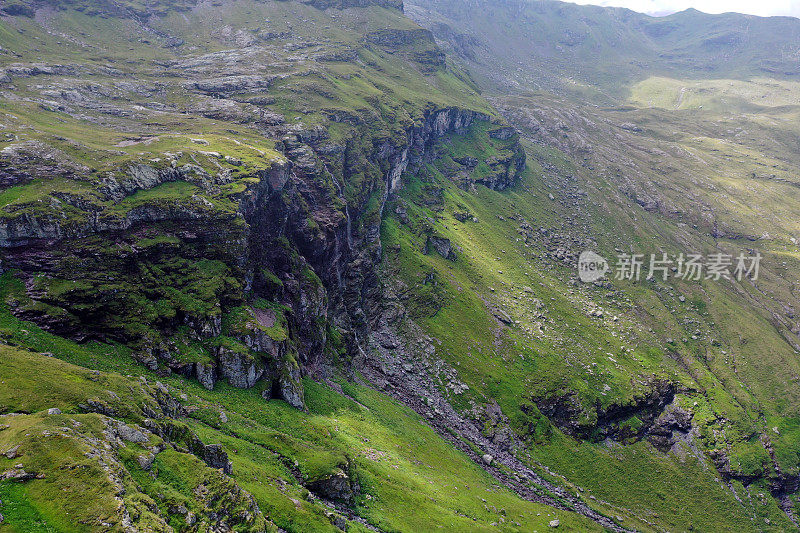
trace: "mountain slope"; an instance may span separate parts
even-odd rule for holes
[[[796,119],[792,21],[685,13],[656,20],[626,12],[554,3],[339,1],[16,2],[5,7],[0,27],[0,234],[2,293],[2,424],[0,458],[2,530],[51,530],[434,531],[627,530],[776,531],[796,529],[800,408],[797,310]],[[612,260],[618,253],[762,253],[759,279],[579,282],[575,262],[586,249]],[[53,494],[86,492],[72,507],[54,508]],[[502,27],[508,46],[478,38]],[[74,482],[47,461],[87,473]],[[700,38],[711,24],[716,41]]]
[[[667,69],[661,60],[678,56],[661,54],[659,62],[648,60],[650,52],[632,46],[623,48],[640,62],[640,73],[626,78],[622,67],[619,87],[611,88],[601,79],[606,66],[574,51],[574,65],[584,69],[573,79],[589,88],[579,93],[560,84],[550,86],[557,94],[542,92],[539,81],[565,69],[542,70],[540,55],[531,47],[529,60],[519,60],[512,50],[541,37],[528,33],[532,24],[544,24],[561,3],[525,3],[526,17],[516,11],[521,4],[487,5],[432,1],[408,8],[477,73],[483,72],[480,59],[460,52],[453,34],[495,35],[479,25],[504,21],[510,50],[496,48],[493,64],[515,61],[517,70],[490,70],[499,79],[488,97],[511,123],[522,131],[529,157],[544,167],[544,177],[528,202],[552,213],[558,223],[540,228],[540,235],[555,237],[553,247],[542,252],[546,268],[561,270],[563,280],[575,279],[575,264],[581,251],[593,249],[611,261],[622,253],[663,254],[762,254],[761,273],[757,282],[693,282],[676,279],[629,282],[611,279],[595,288],[581,284],[561,291],[578,295],[589,315],[614,331],[630,319],[638,331],[620,352],[604,350],[619,371],[632,352],[634,362],[647,363],[637,352],[648,345],[676,365],[670,372],[678,382],[674,402],[687,408],[692,421],[687,440],[716,470],[759,529],[775,527],[775,517],[757,518],[760,506],[741,497],[771,493],[790,520],[777,528],[795,528],[797,473],[796,445],[798,328],[796,318],[797,236],[795,191],[797,87],[791,77],[768,72],[757,53],[770,48],[763,40],[786,36],[781,46],[788,51],[798,40],[791,31],[765,35],[763,29],[797,25],[795,20],[754,18],[732,15],[713,17],[690,11],[656,20],[629,14],[650,24],[668,25],[686,49],[687,66],[677,61]],[[553,408],[536,402],[563,431],[583,440],[596,440],[593,410],[614,425],[632,414],[628,408],[610,411],[594,408],[597,386],[609,387],[602,395],[617,394],[629,386],[606,378],[592,386],[593,335],[582,326],[574,357],[585,370],[575,370],[575,360],[564,361],[563,371],[572,381]],[[642,491],[646,476],[624,473],[630,466],[611,471],[611,478],[628,481],[616,491],[599,481],[596,464],[586,463],[574,472],[590,486],[604,489],[614,502],[635,501],[644,510],[660,507],[665,495],[656,487]],[[704,72],[703,61],[709,59],[689,36],[702,30],[705,35],[751,21],[747,39],[717,43],[715,69]],[[532,449],[541,461],[568,469],[575,460],[558,449]],[[653,444],[673,458],[685,457],[687,451],[659,442],[662,430],[656,422]],[[689,495],[668,507],[673,516],[697,517],[683,507]],[[620,10],[598,10],[599,28]],[[650,422],[635,414],[634,434]],[[606,38],[593,45],[601,52],[615,41]],[[606,107],[593,104],[598,91],[605,93]],[[577,17],[570,17],[553,28],[571,27]],[[588,434],[574,420],[588,417]],[[498,11],[494,17],[478,16],[488,10]],[[625,442],[624,432],[612,438]],[[661,488],[667,480],[655,475]],[[513,86],[516,96],[504,91]],[[644,455],[659,456],[655,449]]]
[[[20,323],[3,310],[2,325],[5,341],[16,345],[17,340],[37,350],[51,350],[69,363],[19,348],[3,347],[1,379],[15,388],[4,388],[0,398],[5,412],[0,439],[3,449],[16,448],[13,459],[2,455],[1,472],[34,477],[27,481],[1,481],[3,531],[191,531],[228,526],[237,531],[361,531],[467,527],[476,531],[497,531],[491,523],[509,521],[499,529],[544,528],[556,516],[567,529],[593,530],[592,522],[572,514],[522,500],[497,485],[485,472],[447,445],[414,414],[364,386],[345,383],[334,390],[322,384],[306,383],[307,414],[278,401],[265,403],[256,391],[226,387],[212,392],[179,376],[159,376],[132,363],[125,349],[102,344],[80,345],[49,335],[30,324]]]
[[[800,36],[800,21],[790,17],[764,18],[739,14],[707,15],[692,9],[664,17],[652,17],[621,8],[605,8],[554,1],[511,0],[492,3],[480,1],[426,0],[407,2],[406,11],[413,18],[432,30],[447,51],[462,58],[482,85],[506,91],[542,90],[576,95],[604,104],[624,94],[632,84],[654,75],[695,79],[744,78],[757,75],[796,80],[800,73],[796,45]]]
[[[4,530],[203,530],[207,528],[302,531],[455,528],[468,522],[473,530],[542,528],[557,517],[566,528],[592,529],[594,523],[571,512],[570,497],[539,494],[530,498],[559,506],[557,510],[525,501],[490,478],[463,453],[448,446],[410,412],[360,384],[356,360],[382,311],[379,226],[387,194],[399,185],[403,170],[417,166],[440,138],[452,133],[491,152],[473,180],[482,187],[504,188],[514,184],[525,160],[516,136],[491,136],[503,124],[466,76],[448,66],[429,34],[401,15],[396,2],[235,2],[222,6],[203,3],[14,3],[2,19],[2,230],[4,381],[4,452],[2,513]],[[47,458],[71,464],[86,452],[86,478],[76,481],[61,476]],[[53,493],[86,493],[67,509],[52,507]],[[48,445],[51,424],[58,426],[62,447]],[[117,384],[99,390],[85,381]],[[581,512],[611,523],[584,505]],[[154,397],[170,409],[153,407]],[[78,366],[61,365],[52,356]]]

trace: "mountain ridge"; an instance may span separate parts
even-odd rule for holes
[[[679,73],[685,77],[733,77],[739,79],[760,73],[796,79],[799,64],[795,53],[782,47],[784,43],[797,42],[800,29],[800,20],[789,17],[766,18],[736,14],[710,15],[685,11],[663,17],[653,17],[622,8],[606,8],[553,1],[543,2],[506,2],[486,7],[493,15],[482,20],[479,32],[459,37],[447,32],[448,17],[468,28],[466,13],[479,7],[481,3],[408,2],[407,10],[412,17],[431,28],[449,52],[461,57],[475,74],[490,84],[504,83],[504,88],[519,91],[522,86],[592,97],[599,103],[608,103],[625,96],[624,88],[649,74],[672,75]],[[516,72],[519,63],[535,64],[541,79],[523,79],[524,74]],[[475,49],[465,54],[465,45]],[[444,26],[436,27],[438,16]],[[475,53],[484,53],[477,61]]]

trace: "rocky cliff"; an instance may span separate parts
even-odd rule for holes
[[[77,0],[55,3],[19,2],[11,14],[23,17],[57,7],[67,16],[109,17],[126,25],[162,58],[145,66],[103,65],[69,62],[14,63],[3,68],[3,87],[14,102],[31,90],[41,106],[74,120],[133,132],[114,145],[90,148],[81,141],[10,134],[0,153],[0,176],[8,200],[0,216],[1,267],[25,283],[7,302],[16,315],[79,341],[114,340],[130,346],[134,358],[153,369],[197,378],[208,389],[221,379],[239,388],[260,387],[265,398],[277,397],[303,408],[302,375],[324,376],[364,348],[382,297],[376,266],[381,259],[380,225],[386,199],[403,186],[403,175],[424,166],[431,147],[448,135],[472,136],[473,124],[497,122],[478,100],[433,92],[434,98],[400,97],[403,86],[380,73],[408,61],[419,69],[411,84],[428,83],[424,76],[451,76],[429,31],[408,24],[399,1],[309,1],[291,5],[304,21],[319,18],[342,27],[349,39],[335,47],[323,40],[309,49],[308,40],[319,36],[289,28],[209,31],[230,49],[198,51],[196,44],[189,46],[172,16],[193,17],[201,25],[215,24],[201,5],[191,1],[148,4],[145,8],[121,0],[87,5]],[[475,181],[499,190],[512,184],[524,165],[524,153],[514,136],[486,139],[510,149],[487,163],[492,170]],[[183,111],[203,122],[213,135],[171,133],[161,117],[178,117]],[[365,18],[365,7],[391,8],[376,26]],[[346,8],[367,26],[354,31],[337,13]],[[331,93],[333,76],[355,89]],[[289,3],[267,2],[257,8],[282,12]],[[149,101],[130,105],[124,92]],[[366,63],[353,71],[349,64],[360,55]],[[221,136],[212,120],[228,124]],[[462,90],[473,90],[457,78]],[[136,83],[129,76],[144,74]]]
[[[431,107],[416,122],[390,138],[370,138],[372,126],[356,127],[356,134],[334,147],[325,131],[264,125],[264,133],[280,140],[271,159],[262,157],[258,167],[244,172],[235,158],[202,150],[191,156],[193,163],[182,163],[183,154],[166,154],[165,161],[130,163],[99,173],[81,167],[64,154],[23,143],[8,145],[2,154],[8,183],[23,184],[33,177],[46,176],[59,165],[70,169],[69,179],[82,187],[73,194],[59,191],[35,202],[8,206],[0,223],[0,245],[4,249],[2,269],[15,271],[27,288],[10,302],[14,313],[58,333],[80,339],[115,339],[131,346],[135,358],[155,370],[161,367],[197,379],[209,389],[222,378],[235,387],[248,388],[264,383],[264,398],[277,397],[303,408],[302,375],[309,372],[326,375],[325,368],[359,352],[370,334],[382,296],[377,270],[382,250],[378,227],[387,197],[403,186],[403,174],[422,165],[430,148],[447,134],[466,135],[476,121],[489,122],[490,116],[466,109]],[[506,188],[524,167],[524,153],[517,147],[514,157],[489,162],[495,171],[479,181],[490,188]],[[371,169],[352,202],[347,199],[341,184],[352,182],[365,166]]]

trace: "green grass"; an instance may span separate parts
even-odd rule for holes
[[[49,524],[34,504],[27,496],[26,485],[14,483],[1,483],[0,488],[0,500],[4,502],[3,509],[4,522],[3,527],[7,530],[15,533],[32,532],[54,533],[60,531]]]
[[[597,409],[630,404],[647,389],[651,376],[670,380],[696,393],[675,400],[694,413],[701,450],[725,450],[735,476],[764,476],[771,469],[764,447],[755,435],[765,430],[761,417],[777,410],[794,417],[794,392],[766,376],[766,367],[776,364],[794,365],[784,340],[775,334],[767,319],[731,288],[710,282],[697,286],[690,284],[613,283],[623,293],[613,297],[608,288],[576,287],[569,282],[573,267],[548,260],[541,241],[521,239],[520,225],[526,221],[533,229],[558,225],[563,207],[547,198],[550,188],[534,162],[519,186],[501,194],[481,187],[469,194],[448,181],[447,158],[440,159],[425,172],[409,178],[401,194],[411,222],[404,224],[395,216],[387,217],[381,229],[389,272],[406,282],[410,310],[437,343],[437,354],[455,368],[470,390],[457,396],[442,386],[442,391],[456,407],[497,401],[538,465],[545,464],[614,507],[619,505],[626,520],[657,522],[667,528],[712,530],[717,527],[747,530],[758,527],[749,517],[767,518],[774,524],[788,523],[773,499],[737,501],[743,487],[721,488],[717,473],[703,454],[698,459],[692,449],[665,456],[642,442],[629,446],[579,443],[554,430],[533,404],[569,391],[580,407],[578,423],[590,430],[597,420]],[[661,223],[626,224],[600,210],[616,208],[603,201],[589,208],[598,211],[599,234],[616,237],[602,240],[600,251],[612,258],[618,242],[628,238],[645,252],[659,250],[672,228]],[[430,232],[450,239],[458,256],[455,262],[420,252]],[[534,159],[562,166],[556,172],[581,172],[559,153],[528,146]],[[506,327],[491,315],[498,306],[515,321]],[[781,467],[791,472],[798,466],[793,454],[783,451],[778,456],[793,458]],[[702,340],[691,340],[696,324],[709,330]],[[478,221],[459,222],[452,213],[474,214]],[[587,309],[603,307],[603,319],[587,317]],[[442,189],[442,203],[432,205],[430,191]],[[712,339],[737,339],[740,344],[718,346]],[[737,371],[731,372],[730,357],[722,352],[736,352]],[[636,417],[621,422],[621,428],[637,427]],[[715,517],[706,523],[696,517],[708,511]],[[686,303],[681,305],[677,294],[686,294]],[[752,341],[756,330],[762,342]]]
[[[314,480],[349,464],[363,487],[355,510],[380,528],[411,532],[432,527],[519,531],[544,526],[556,513],[547,507],[520,500],[442,440],[412,412],[368,388],[344,383],[349,399],[314,381],[305,382],[309,414],[300,413],[279,401],[264,402],[256,390],[236,390],[223,385],[213,392],[177,377],[160,378],[174,395],[188,394],[184,404],[196,406],[188,425],[207,443],[222,443],[234,464],[234,480],[256,498],[260,508],[279,526],[289,531],[333,531],[320,505],[304,500],[304,491],[288,468],[296,462],[305,480]],[[28,524],[42,523],[61,532],[69,517],[89,525],[104,515],[92,506],[108,500],[100,495],[109,486],[95,483],[91,491],[80,485],[101,478],[91,457],[80,460],[86,463],[82,477],[52,475],[47,462],[77,460],[76,440],[64,439],[64,447],[38,448],[48,441],[33,429],[79,420],[81,433],[99,431],[104,426],[99,415],[83,415],[77,406],[92,396],[104,401],[126,421],[142,423],[141,405],[153,401],[137,375],[154,376],[143,368],[131,364],[122,349],[106,345],[82,346],[47,334],[30,324],[16,323],[5,314],[6,336],[10,329],[34,349],[51,348],[58,357],[107,370],[98,372],[16,348],[2,346],[4,364],[0,379],[16,385],[0,398],[4,411],[31,413],[11,419],[13,428],[0,432],[0,443],[6,447],[26,431],[30,435],[23,442],[25,467],[46,471],[49,477],[10,488],[2,486],[6,527],[27,531]],[[130,508],[142,509],[136,501],[154,500],[161,511],[182,503],[195,512],[199,510],[192,488],[204,478],[206,484],[225,482],[188,455],[168,450],[158,455],[151,477],[135,464],[135,445],[115,452],[124,468],[123,477],[137,486],[125,499]],[[564,528],[584,531],[592,529],[591,523],[568,513],[558,512]],[[82,494],[68,506],[55,508],[46,504],[53,491]],[[41,410],[57,406],[66,414],[48,417]],[[225,412],[229,421],[221,423],[219,412]],[[503,517],[505,525],[489,526]]]
[[[634,445],[580,443],[560,437],[547,445],[534,448],[533,453],[536,459],[550,465],[584,490],[585,498],[591,496],[609,502],[623,502],[631,515],[659,523],[672,530],[726,531],[758,530],[766,517],[776,524],[786,524],[785,516],[770,497],[762,502],[754,496],[754,487],[747,491],[739,484],[734,484],[736,493],[719,483],[713,474],[709,475],[707,459],[696,455],[688,446],[683,445],[678,453],[668,456],[658,456],[642,442]],[[744,500],[737,503],[736,496]],[[750,519],[754,514],[758,520]]]
[[[254,357],[239,337],[255,327],[277,342],[292,341],[287,308],[270,301],[251,299],[237,265],[246,233],[239,206],[259,199],[283,158],[264,118],[271,111],[336,154],[312,184],[333,210],[350,209],[355,240],[366,238],[380,225],[385,273],[404,283],[401,296],[411,318],[436,340],[436,353],[470,388],[457,395],[441,383],[441,392],[461,411],[498,402],[526,461],[544,476],[579,492],[588,504],[639,529],[753,530],[769,519],[776,529],[792,527],[768,494],[769,457],[759,437],[769,435],[780,469],[795,474],[800,469],[798,363],[784,305],[795,306],[791,280],[800,256],[790,239],[798,236],[795,86],[792,82],[748,78],[752,64],[737,56],[712,80],[702,71],[644,73],[640,59],[656,52],[638,29],[599,11],[592,25],[569,20],[571,34],[553,34],[554,9],[579,10],[576,6],[527,6],[522,17],[499,5],[470,18],[471,5],[455,2],[448,8],[455,22],[467,18],[505,54],[491,66],[524,88],[532,79],[518,67],[535,65],[535,86],[557,87],[605,102],[630,95],[623,107],[599,108],[544,94],[500,100],[523,114],[532,109],[544,142],[525,144],[530,162],[517,186],[500,194],[475,183],[495,177],[518,152],[517,140],[495,141],[487,133],[496,125],[479,121],[464,135],[448,135],[432,149],[436,157],[403,176],[403,189],[381,212],[386,172],[376,152],[385,147],[406,148],[409,130],[432,110],[454,106],[498,116],[460,66],[429,70],[415,54],[433,50],[434,43],[399,11],[383,9],[323,10],[297,3],[237,1],[223,8],[175,12],[156,1],[152,35],[130,18],[66,9],[52,13],[46,30],[31,18],[0,20],[0,47],[20,54],[0,58],[0,69],[12,62],[76,63],[83,70],[76,76],[17,78],[0,104],[1,148],[24,139],[42,141],[88,169],[73,179],[40,177],[0,191],[0,220],[26,216],[56,224],[68,234],[83,232],[90,217],[119,224],[134,211],[192,211],[214,226],[213,237],[196,244],[185,238],[186,224],[156,223],[110,240],[91,236],[51,249],[58,274],[32,277],[33,301],[13,273],[4,273],[0,317],[3,358],[0,376],[14,385],[0,392],[2,412],[24,411],[0,437],[41,447],[41,465],[54,475],[10,489],[6,528],[90,529],[112,514],[111,489],[83,448],[87,438],[102,438],[102,417],[81,412],[87,398],[115,407],[119,419],[140,424],[154,392],[135,378],[163,381],[192,413],[183,422],[207,443],[222,443],[234,464],[234,482],[251,494],[274,525],[288,531],[333,531],[325,506],[309,498],[303,484],[346,469],[362,484],[355,511],[384,531],[461,530],[542,531],[557,513],[564,529],[587,530],[594,525],[571,514],[522,501],[438,437],[416,414],[368,388],[340,379],[345,395],[306,379],[307,414],[261,396],[264,386],[242,392],[221,382],[213,392],[161,369],[159,376],[131,363],[131,350],[156,349],[174,341],[179,363],[210,362],[209,343]],[[768,268],[758,285],[615,283],[602,287],[575,285],[573,267],[550,256],[563,233],[588,237],[605,256],[633,246],[643,252],[756,248],[767,254]],[[579,428],[590,437],[603,409],[634,405],[655,378],[670,380],[682,391],[675,401],[694,414],[696,448],[663,455],[647,444],[582,442],[563,435],[536,407],[545,400],[573,395]],[[152,475],[138,468],[139,447],[114,451],[136,520],[154,530],[186,525],[169,509],[181,503],[198,512],[197,483],[237,495],[236,487],[178,449],[160,453]],[[182,177],[112,202],[101,192],[104,179],[121,179],[136,164],[187,168]],[[210,77],[224,66],[226,74],[283,75],[268,87],[215,100],[186,86],[188,78]],[[74,343],[12,317],[7,309],[93,323],[95,332],[128,344]],[[124,112],[112,115],[72,102],[60,110],[43,100],[42,88],[57,81],[84,94],[89,83],[113,95],[90,97]],[[39,436],[53,427],[42,411],[56,405],[85,428],[48,451]],[[202,344],[184,326],[165,335],[161,329],[182,316],[223,321],[223,335]],[[364,44],[364,34],[385,29],[410,31],[419,38],[401,48]],[[723,484],[706,454],[724,450],[735,476],[759,478],[753,485]],[[289,193],[316,240],[330,227],[315,205]],[[530,62],[530,38],[570,59],[563,70]],[[658,42],[659,51],[705,46],[691,16],[685,33]],[[455,262],[424,251],[430,235],[451,240]],[[632,197],[655,190],[664,205],[662,213],[642,211]],[[289,272],[306,287],[318,289],[321,279],[308,267]],[[275,326],[258,328],[251,307],[275,312]],[[261,274],[273,295],[287,290],[281,278],[266,269]],[[577,214],[565,182],[588,191]],[[322,323],[338,356],[344,359],[341,333]],[[617,424],[629,434],[641,428],[642,418],[633,414]],[[64,490],[82,496],[64,511],[54,505]],[[472,173],[455,162],[467,155],[479,161]],[[355,54],[357,62],[322,56],[341,51]],[[409,225],[393,214],[400,203],[408,210]],[[645,26],[674,23],[677,17],[644,21]],[[184,45],[171,48],[164,34],[182,38]],[[232,48],[253,54],[222,60]],[[642,127],[634,134],[618,126],[631,121]],[[70,467],[83,474],[67,479]]]
[[[798,92],[800,88],[796,82],[778,80],[767,78],[755,78],[747,80],[728,79],[712,80],[683,80],[658,77],[653,77],[636,84],[632,90],[630,101],[639,107],[657,107],[672,110],[702,109],[719,113],[729,113],[734,112],[757,113],[770,108],[796,105]]]

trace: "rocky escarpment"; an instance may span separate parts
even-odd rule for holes
[[[581,439],[599,441],[609,438],[622,442],[630,442],[645,438],[658,448],[666,452],[675,442],[675,433],[687,433],[691,428],[691,414],[672,404],[676,393],[676,385],[668,381],[655,380],[647,385],[646,389],[627,403],[613,403],[604,407],[597,405],[588,408],[580,404],[574,395],[568,395],[534,399],[539,411],[546,416],[565,433]]]
[[[155,62],[152,81],[128,83],[120,70],[78,64],[17,62],[4,67],[0,81],[11,94],[35,78],[48,108],[70,116],[138,131],[116,146],[104,146],[101,158],[65,138],[33,140],[14,134],[6,136],[0,156],[0,184],[7,202],[0,213],[0,269],[14,280],[6,302],[16,315],[76,340],[114,340],[130,346],[134,358],[152,369],[192,377],[210,389],[220,380],[241,388],[257,387],[265,398],[281,398],[303,408],[302,375],[327,376],[332,364],[345,364],[364,347],[382,297],[376,266],[381,259],[380,224],[386,199],[403,186],[403,175],[423,164],[437,142],[449,135],[481,135],[504,146],[471,167],[471,160],[457,172],[466,185],[502,189],[511,186],[524,165],[524,151],[490,115],[453,104],[454,97],[405,100],[401,92],[379,80],[383,69],[370,60],[364,74],[384,96],[370,89],[362,102],[347,107],[320,73],[326,63],[351,62],[361,53],[377,54],[413,68],[422,81],[445,63],[429,31],[398,22],[403,3],[397,0],[307,0],[314,9],[391,8],[341,49],[324,44],[319,51],[291,42],[296,32],[253,32],[248,45],[196,56],[157,27],[166,10],[200,10],[192,0],[138,6],[122,0],[87,3],[66,0],[50,7],[131,20],[143,25],[168,58]],[[130,118],[154,109],[153,124],[179,110],[161,101],[168,86],[193,117],[222,121],[257,139],[167,133]],[[293,102],[302,114],[289,120],[274,102],[296,92],[317,96]],[[131,97],[156,99],[145,106],[127,105]],[[275,65],[269,58],[304,50]],[[19,4],[38,9],[42,4],[20,0]],[[340,76],[345,84],[354,78],[349,74]]]
[[[363,350],[363,344],[378,321],[383,296],[376,270],[381,259],[380,223],[386,199],[403,185],[402,176],[422,163],[437,140],[448,134],[467,134],[474,122],[490,120],[488,116],[464,109],[446,108],[426,111],[417,125],[410,126],[400,135],[390,139],[369,139],[367,125],[358,125],[356,134],[333,151],[327,135],[309,131],[290,132],[283,135],[283,152],[292,163],[290,179],[299,195],[290,201],[273,202],[270,207],[257,212],[265,229],[252,235],[278,235],[285,237],[296,254],[282,254],[280,246],[263,246],[268,241],[250,242],[251,262],[265,265],[285,281],[287,271],[306,271],[306,277],[319,277],[317,297],[310,297],[307,289],[297,290],[291,279],[279,289],[267,278],[254,273],[253,286],[274,297],[269,291],[296,291],[293,308],[303,343],[299,350],[301,367],[325,374],[324,369],[337,350],[349,359]],[[356,177],[362,177],[369,166],[379,169],[368,174],[361,187],[352,198],[343,198],[346,185]],[[326,178],[334,187],[336,194],[317,185]],[[334,327],[323,329],[317,327],[321,316]],[[344,208],[334,208],[335,203],[347,200]],[[516,176],[516,171],[511,169],[508,174]]]
[[[37,175],[50,175],[73,176],[88,172],[88,167],[75,163],[63,152],[36,141],[26,141],[4,147],[0,153],[0,187],[8,187],[23,184],[32,180],[36,177],[25,170],[36,168]]]
[[[325,131],[277,126],[264,132],[282,139],[278,147],[283,154],[259,169],[243,169],[216,152],[196,152],[188,163],[184,154],[173,155],[158,164],[139,162],[96,174],[71,163],[65,155],[50,150],[19,165],[27,145],[13,145],[2,154],[15,164],[9,178],[21,183],[25,176],[47,176],[54,164],[75,170],[67,177],[77,190],[9,204],[0,218],[0,245],[3,249],[2,267],[21,281],[6,301],[14,313],[53,331],[79,339],[114,339],[130,345],[137,360],[152,368],[196,378],[209,389],[222,379],[239,388],[261,387],[264,398],[280,398],[303,408],[302,374],[325,375],[331,362],[352,357],[373,328],[382,296],[376,269],[381,257],[379,230],[384,201],[403,185],[402,175],[422,163],[433,145],[446,134],[466,135],[475,123],[490,120],[485,114],[457,108],[431,109],[394,139],[370,138],[366,125],[334,150]],[[520,169],[519,160],[509,159],[498,173],[481,177],[490,188],[508,187]],[[343,186],[358,177],[363,181],[348,199]]]

